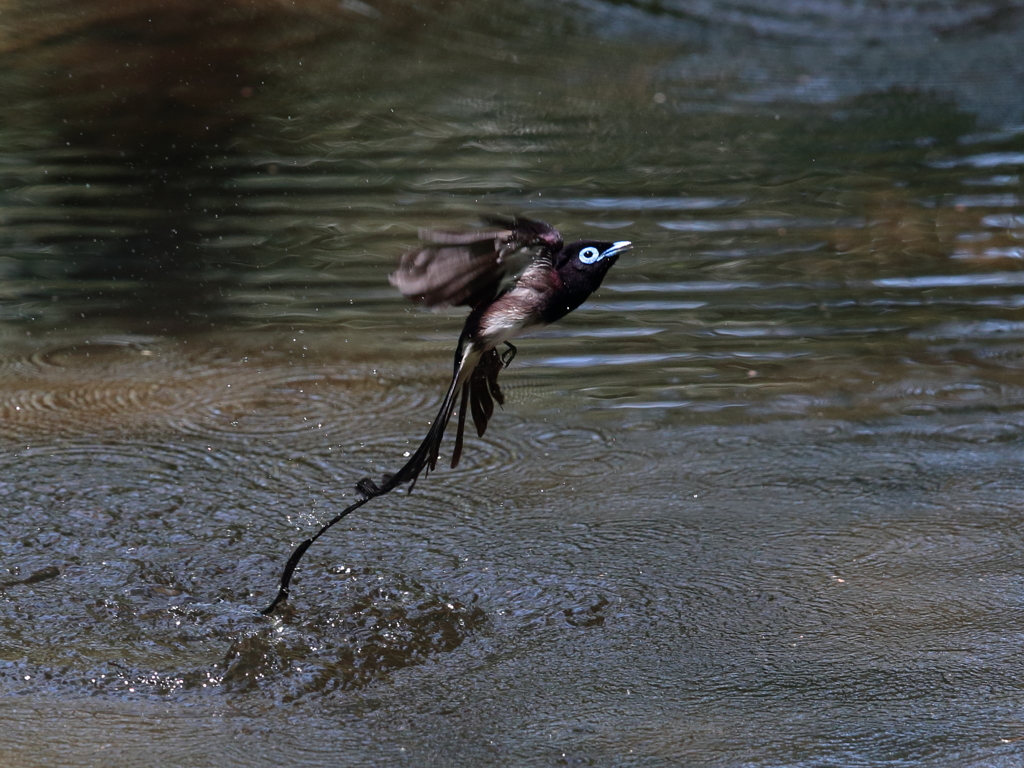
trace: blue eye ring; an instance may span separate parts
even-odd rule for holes
[[[579,260],[585,264],[592,264],[601,259],[602,255],[598,248],[592,246],[588,246],[580,251],[578,255]]]

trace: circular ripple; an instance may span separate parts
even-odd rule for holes
[[[68,467],[80,467],[83,471],[96,472],[101,466],[115,467],[107,479],[122,486],[146,485],[156,482],[186,482],[189,474],[201,469],[218,470],[229,464],[223,453],[203,450],[200,446],[187,446],[145,442],[136,440],[129,443],[73,443],[65,442],[27,446],[16,452],[0,452],[0,470],[10,477],[15,475],[23,482],[51,482],[59,480]]]
[[[347,442],[353,433],[358,434],[376,422],[382,413],[398,418],[420,412],[430,404],[430,397],[418,389],[390,384],[371,377],[337,373],[296,372],[292,369],[284,370],[239,371],[227,369],[207,374],[207,386],[196,389],[196,398],[169,419],[169,426],[189,434],[245,437],[296,434],[304,432],[318,433],[318,439]]]
[[[101,433],[123,426],[126,422],[151,420],[194,399],[195,392],[186,379],[173,373],[183,365],[181,359],[171,351],[162,349],[148,340],[87,340],[77,345],[51,346],[36,350],[30,355],[31,371],[5,375],[0,390],[0,417],[14,434],[73,434],[77,432]]]
[[[557,463],[559,476],[576,480],[595,477],[620,478],[627,476],[632,477],[655,472],[655,461],[652,456],[629,447],[598,430],[572,427],[553,431],[547,431],[530,435],[524,449],[526,454]]]
[[[197,398],[188,404],[186,409],[169,420],[170,426],[187,433],[197,435],[238,436],[281,435],[319,429],[334,424],[339,414],[346,415],[356,411],[356,405],[350,395],[349,388],[328,377],[284,377],[276,379],[272,376],[249,377],[221,376],[213,385],[197,391]]]
[[[103,428],[132,415],[148,419],[184,406],[192,397],[194,393],[178,384],[173,390],[155,383],[134,382],[120,387],[103,382],[91,387],[56,388],[10,391],[4,393],[0,405],[0,417],[9,428],[16,431],[51,432],[63,433]]]
[[[159,339],[154,337],[132,336],[121,337],[101,337],[83,340],[79,343],[48,347],[36,350],[30,355],[29,360],[36,366],[43,368],[51,367],[60,368],[105,367],[109,368],[136,364],[140,355],[147,357],[153,357],[159,348]]]

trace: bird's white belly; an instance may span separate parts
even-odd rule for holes
[[[487,348],[493,348],[517,336],[526,330],[541,324],[539,320],[539,311],[543,295],[532,288],[519,286],[496,300],[483,319],[477,338]]]

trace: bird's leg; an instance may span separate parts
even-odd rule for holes
[[[517,353],[517,348],[506,340],[505,345],[508,349],[500,355],[500,359],[504,368],[507,368],[511,363]]]

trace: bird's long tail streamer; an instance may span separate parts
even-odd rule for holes
[[[302,541],[291,554],[283,570],[278,594],[270,605],[260,612],[264,615],[270,615],[279,604],[287,599],[290,593],[290,583],[295,570],[302,557],[313,543],[337,523],[372,499],[386,494],[402,483],[411,480],[413,487],[420,473],[426,468],[429,473],[436,460],[444,427],[450,418],[454,402],[458,393],[456,387],[457,375],[428,434],[410,460],[394,475],[386,475],[380,485],[365,477],[356,486],[362,497],[343,510],[325,524],[312,536]]]
[[[411,482],[410,493],[420,473],[426,469],[427,473],[434,469],[445,429],[452,416],[456,402],[477,366],[478,355],[474,352],[462,358],[454,373],[452,382],[435,419],[422,443],[406,464],[394,475],[386,475],[380,485],[367,478],[360,481],[356,486],[362,497],[347,507],[325,524],[312,536],[302,541],[291,554],[283,570],[278,593],[269,606],[260,612],[264,615],[270,615],[278,605],[289,598],[291,579],[300,561],[311,545],[337,523],[372,499],[386,494],[404,482]],[[500,363],[495,367],[492,355],[497,361],[498,355],[493,349],[484,355],[487,363],[478,376],[483,387],[495,395],[499,403],[503,402],[496,378]],[[466,399],[464,397],[460,414],[460,433],[452,466],[457,463],[461,449],[462,424],[465,419]],[[478,417],[477,410],[480,406],[475,396],[472,402],[475,422]]]
[[[333,526],[349,514],[362,506],[376,496],[364,496],[349,506],[320,528],[317,533],[301,542],[290,556],[283,570],[279,590],[271,605],[259,612],[264,615],[270,615],[280,603],[286,600],[290,593],[290,582],[296,567],[308,548],[322,535]]]

